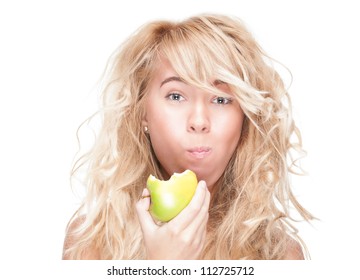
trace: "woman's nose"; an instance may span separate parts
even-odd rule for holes
[[[188,131],[194,133],[206,133],[210,131],[210,120],[209,111],[206,105],[202,102],[197,102],[192,106],[188,121]]]

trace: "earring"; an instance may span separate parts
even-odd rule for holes
[[[149,130],[147,126],[144,126],[144,132],[147,133],[148,133]]]

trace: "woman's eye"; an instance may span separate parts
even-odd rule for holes
[[[176,93],[171,93],[169,94],[165,97],[172,101],[177,101],[179,102],[184,100],[184,96],[183,98],[180,94]]]
[[[212,102],[216,104],[223,105],[229,104],[232,103],[232,99],[230,98],[221,97],[218,97],[214,98]]]

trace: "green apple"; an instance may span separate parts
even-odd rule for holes
[[[187,170],[182,173],[174,173],[169,180],[165,181],[160,180],[152,175],[149,176],[147,182],[147,187],[150,193],[151,201],[149,211],[153,218],[162,222],[168,222],[180,213],[190,202],[195,192],[198,183],[196,175],[193,171]]]

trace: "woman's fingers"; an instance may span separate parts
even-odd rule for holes
[[[208,217],[208,211],[210,198],[210,194],[204,181],[200,181],[198,185],[193,198],[189,204],[179,215],[169,222],[161,226],[156,225],[149,212],[150,201],[148,189],[143,190],[143,198],[138,201],[136,208],[143,234],[148,258],[151,259],[195,259],[199,257],[205,244],[206,234],[206,228]]]
[[[153,230],[158,227],[157,226],[154,222],[148,210],[149,210],[150,204],[150,195],[149,191],[145,188],[143,191],[141,199],[136,203],[136,209],[141,227],[143,232],[147,232],[151,230]]]
[[[209,215],[210,195],[209,191],[206,191],[204,201],[199,211],[191,223],[188,227],[187,232],[188,230],[190,234],[195,234],[196,231],[206,231],[206,227]]]
[[[202,248],[204,243],[207,230],[207,224],[209,216],[209,213],[210,195],[209,191],[206,191],[205,198],[201,207],[196,216],[194,217],[193,218],[192,222],[188,225],[186,229],[184,229],[182,234],[184,239],[187,240],[192,240],[194,246],[198,246],[199,249]]]
[[[193,223],[195,219],[202,220],[204,215],[208,212],[210,197],[210,195],[206,185],[205,181],[199,181],[197,188],[193,197],[189,204],[172,220],[168,223],[178,232],[180,232],[186,229],[189,225]],[[198,217],[200,213],[200,217]]]

